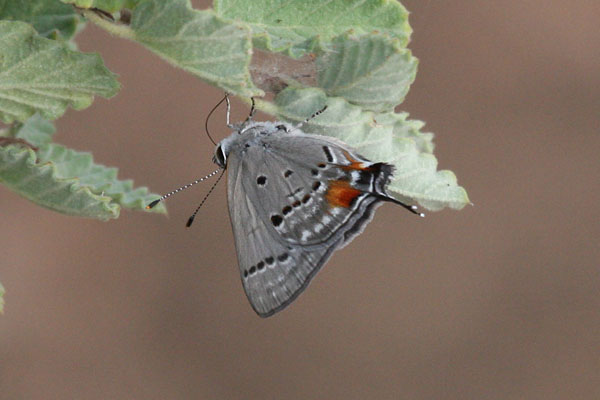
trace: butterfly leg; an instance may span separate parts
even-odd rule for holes
[[[244,122],[243,125],[247,123],[252,120],[255,114],[256,110],[255,105],[255,101],[254,97],[251,97],[251,107],[250,112],[248,116]]]
[[[228,93],[225,93],[226,107],[226,125],[231,128],[230,118],[230,114],[231,106],[230,101],[228,95]]]

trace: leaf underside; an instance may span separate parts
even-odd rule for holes
[[[22,196],[42,206],[65,214],[86,217],[94,217],[105,220],[119,217],[119,207],[115,204],[111,204],[109,197],[102,197],[92,193],[90,189],[85,187],[78,188],[78,178],[66,179],[60,178],[52,164],[39,162],[34,151],[31,149],[10,145],[0,151],[0,178],[5,185]],[[56,150],[64,150],[56,145],[51,145],[49,151]]]
[[[117,169],[94,163],[91,154],[68,149],[63,146],[50,142],[54,129],[51,123],[38,115],[34,116],[17,128],[14,138],[24,141],[37,148],[37,151],[20,143],[0,147],[0,181],[7,187],[34,202],[47,208],[69,215],[102,219],[118,218],[121,207],[143,210],[149,202],[159,197],[155,194],[150,194],[146,188],[134,188],[131,180],[122,181],[117,179]],[[151,211],[165,212],[164,206],[160,204]]]
[[[251,31],[244,25],[222,21],[212,10],[193,10],[188,0],[174,0],[170,1],[148,0],[137,6],[133,13],[131,25],[133,38],[172,64],[196,75],[208,82],[240,96],[258,96],[263,94],[252,82],[248,68],[252,54]]]
[[[14,21],[0,21],[0,119],[6,123],[25,120],[37,111],[46,118],[53,119],[62,115],[68,106],[82,110],[90,105],[95,95],[109,97],[115,94],[119,86],[113,74],[105,68],[100,57],[94,54],[84,54],[70,50],[65,42],[41,38],[30,24]]]
[[[61,38],[67,40],[73,37],[81,20],[73,8],[73,7],[54,0],[0,0],[0,20],[12,20],[26,22],[30,23],[41,36],[50,37],[57,32]]]
[[[218,15],[229,20],[238,20],[249,24],[252,29],[255,46],[264,50],[284,53],[295,58],[314,50],[319,42],[328,43],[335,37],[350,31],[361,34],[377,31],[398,39],[403,47],[407,45],[411,31],[406,10],[398,1],[364,0],[332,0],[328,1],[318,0],[290,1],[272,0],[214,0],[214,9]]]

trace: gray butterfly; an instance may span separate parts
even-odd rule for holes
[[[216,146],[213,160],[218,166],[228,171],[228,202],[242,284],[251,305],[259,316],[268,317],[286,307],[298,297],[335,250],[342,248],[361,232],[373,216],[374,210],[385,201],[396,203],[416,214],[416,207],[407,205],[389,196],[385,191],[393,172],[393,167],[386,163],[372,162],[356,153],[352,148],[337,140],[328,137],[306,133],[301,130],[303,123],[297,126],[282,122],[253,122],[254,104],[247,120],[238,124],[229,124],[229,101],[227,119],[229,127],[235,131]],[[310,117],[305,122],[319,114],[324,109]]]

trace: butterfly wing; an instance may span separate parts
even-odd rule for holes
[[[302,291],[335,250],[351,241],[371,219],[374,210],[386,196],[384,189],[392,173],[392,167],[386,164],[369,162],[339,142],[319,136],[299,133],[267,136],[256,146],[246,148],[243,155],[230,153],[228,163],[228,200],[243,287],[253,308],[261,317],[269,316],[291,303]]]
[[[288,243],[309,247],[326,245],[333,243],[347,244],[354,237],[362,231],[366,223],[370,221],[375,207],[383,200],[393,200],[386,194],[385,189],[392,175],[393,167],[383,163],[373,163],[357,154],[353,150],[337,140],[321,136],[301,133],[275,135],[265,139],[266,149],[261,153],[262,162],[254,162],[247,166],[251,174],[268,176],[270,187],[261,187],[250,181],[249,194],[258,205],[262,218],[270,222],[278,235]]]
[[[288,244],[278,238],[270,223],[261,218],[261,213],[244,188],[243,167],[235,167],[241,160],[230,157],[228,168],[228,200],[231,223],[234,235],[241,278],[246,295],[255,312],[262,317],[267,317],[284,308],[300,294],[337,246],[323,246],[312,249],[304,249],[300,246]]]

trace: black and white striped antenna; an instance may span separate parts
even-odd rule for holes
[[[208,192],[198,206],[191,216],[189,218],[186,224],[186,227],[190,227],[192,224],[196,215],[207,199],[223,177],[225,171],[224,168],[214,184],[212,186]]]
[[[207,175],[192,182],[182,186],[172,191],[153,201],[145,207],[147,209],[151,209],[157,205],[158,203],[179,192],[190,187],[207,179],[217,174],[222,169],[219,168]]]

